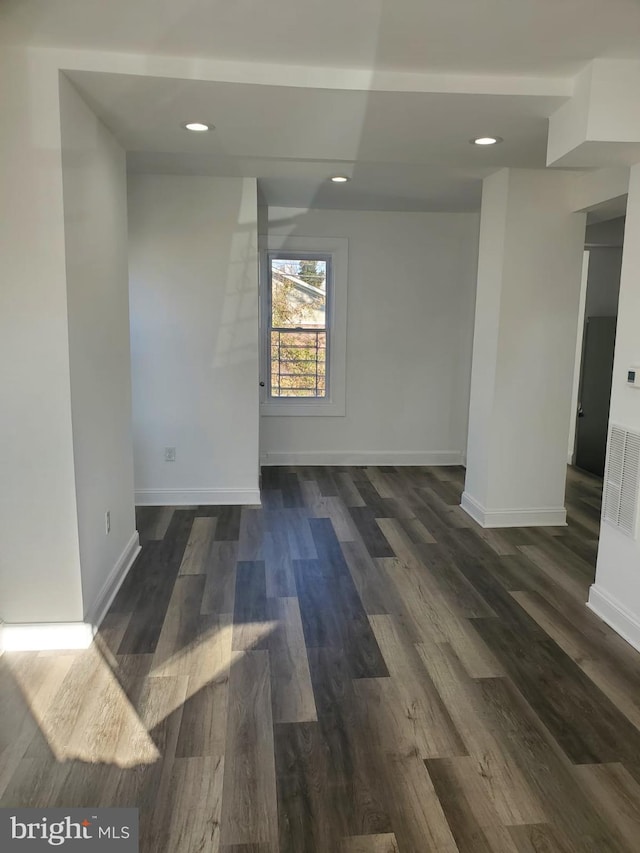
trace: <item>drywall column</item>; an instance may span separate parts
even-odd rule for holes
[[[84,617],[94,624],[98,622],[140,548],[135,526],[129,325],[126,154],[114,137],[83,100],[70,81],[60,75],[60,98],[70,379],[76,494]]]
[[[571,213],[571,173],[528,170],[503,170],[485,179],[482,200],[466,482],[461,506],[484,527],[555,525],[565,524],[564,495],[569,427],[585,229],[585,214]]]
[[[631,169],[621,279],[610,413],[610,424],[618,425],[640,433],[640,391],[626,385],[628,366],[640,364],[640,218],[640,163]],[[589,606],[636,647],[640,649],[640,541],[622,533],[604,521],[601,527],[595,584],[590,589]]]
[[[257,183],[255,179],[168,175],[135,175],[129,180],[129,243],[134,449],[136,502],[141,505],[254,504],[261,502],[258,483],[259,399],[258,259],[257,250]],[[166,447],[174,448],[174,460],[165,461]]]
[[[5,215],[0,218],[0,250],[2,277],[0,284],[0,482],[0,618],[9,623],[74,622],[83,618],[73,453],[65,253],[58,76],[26,50],[3,50],[0,54],[0,76],[7,81],[5,111],[11,118],[0,126],[0,194]]]

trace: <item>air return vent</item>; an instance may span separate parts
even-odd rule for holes
[[[603,502],[603,516],[605,520],[628,535],[635,538],[637,519],[638,493],[640,482],[640,434],[628,431],[621,427],[612,424],[610,435],[607,468],[605,475]]]

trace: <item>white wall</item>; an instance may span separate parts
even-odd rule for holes
[[[143,175],[129,177],[129,243],[135,482],[137,503],[249,503],[258,501],[258,314],[257,213],[256,181],[252,179]],[[176,462],[164,462],[164,447],[176,447]]]
[[[126,154],[106,127],[100,122],[64,75],[60,78],[60,94],[69,341],[73,440],[84,615],[92,615],[105,585],[114,570],[137,543],[133,495],[133,448],[132,444],[127,249]],[[105,513],[111,514],[111,531],[106,534]]]
[[[614,204],[616,211],[625,210],[629,181],[629,168],[622,166],[612,166],[595,169],[588,169],[582,172],[577,172],[573,181],[571,206],[574,211],[591,210],[601,210],[603,203]],[[619,212],[612,214],[619,217]]]
[[[558,171],[502,170],[484,180],[472,378],[467,475],[463,506],[485,526],[564,524],[564,492],[583,258],[585,215],[571,212],[572,174]]]
[[[635,165],[631,171],[624,246],[610,413],[610,423],[620,425],[636,432],[640,431],[640,391],[627,387],[626,374],[628,366],[640,364],[640,337],[638,333],[640,316],[640,165]],[[628,537],[604,522],[601,527],[596,577],[589,599],[590,605],[620,633],[640,649],[640,540]]]
[[[0,286],[0,519],[0,617],[9,623],[81,620],[82,610],[72,437],[61,157],[58,75],[27,51],[0,50],[0,78],[5,81],[3,111],[12,119],[0,122],[0,196],[5,215],[0,216],[0,253],[2,272]]]
[[[590,250],[590,255],[585,314],[587,318],[593,316],[616,316],[618,307],[622,261],[622,248],[612,247],[595,247]]]
[[[579,396],[583,346],[586,320],[585,314],[589,268],[590,251],[585,249],[584,253],[578,310],[578,333],[576,339],[574,373],[571,402],[569,436],[568,453],[567,460],[568,464],[573,464],[575,451],[577,432]]]
[[[585,244],[588,248],[601,246],[622,248],[624,240],[625,216],[619,216],[615,218],[593,223],[587,226],[585,240]]]
[[[478,216],[469,214],[362,212],[273,208],[269,209],[269,235],[346,238],[349,242],[346,390],[346,416],[285,417],[261,417],[261,458],[268,464],[291,462],[343,463],[368,461],[392,464],[453,462],[462,460],[466,443],[477,246]]]

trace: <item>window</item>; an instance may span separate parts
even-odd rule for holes
[[[327,309],[330,297],[331,259],[327,256],[299,256],[269,253],[269,396],[273,398],[307,398],[324,399],[327,395],[327,370],[328,348]]]
[[[269,415],[343,415],[345,411],[346,315],[346,276],[347,254],[346,240],[329,240],[321,238],[283,237],[270,239],[262,260],[262,381],[264,385],[261,403],[261,413]]]

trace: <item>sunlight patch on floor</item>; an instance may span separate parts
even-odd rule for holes
[[[57,762],[77,760],[92,764],[105,763],[125,768],[154,763],[160,758],[160,753],[109,665],[105,661],[96,646],[92,645],[89,649],[65,655],[59,654],[46,662],[52,672],[50,677],[42,682],[40,662],[44,659],[39,655],[32,666],[24,666],[19,657],[9,663],[12,674],[19,686],[29,710]]]

